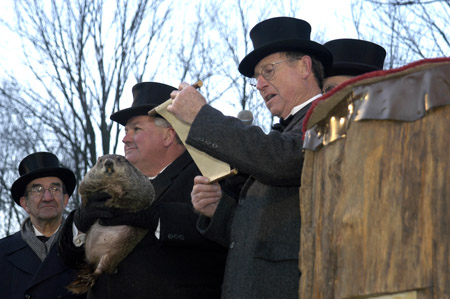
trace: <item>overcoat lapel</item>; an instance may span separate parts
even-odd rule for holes
[[[304,107],[294,115],[292,120],[286,127],[283,131],[289,131],[298,124],[298,121],[303,119],[311,106],[311,103]]]
[[[45,280],[66,270],[67,269],[58,259],[57,250],[56,246],[52,246],[48,256],[42,264],[38,257],[21,237],[20,232],[13,235],[8,249],[6,252],[8,260],[17,268],[33,277],[28,286],[29,288]]]
[[[49,278],[67,270],[68,267],[64,266],[59,257],[57,251],[57,247],[54,243],[47,257],[41,265],[40,265],[38,270],[31,281],[29,287],[39,283]]]
[[[156,200],[159,200],[169,188],[172,184],[173,180],[191,163],[193,163],[193,161],[187,150],[171,164],[160,174],[152,181],[155,191],[155,196]]]
[[[6,258],[16,267],[22,271],[31,275],[36,272],[36,268],[37,269],[41,263],[39,258],[34,253],[24,240],[21,237],[20,232],[13,234],[9,247],[6,251]]]

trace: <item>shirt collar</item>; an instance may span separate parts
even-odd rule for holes
[[[33,223],[32,226],[34,230],[35,235],[38,236],[44,236],[44,234],[39,231],[34,225]],[[51,234],[53,235],[57,230],[58,232],[58,230],[60,226],[57,226],[59,227],[55,230],[56,231]]]
[[[153,176],[152,176],[147,177],[151,180],[155,179],[158,175],[162,173],[171,163],[170,163],[162,169],[157,175]]]
[[[296,106],[292,109],[290,113],[286,118],[287,118],[292,115],[294,115],[299,111],[305,107],[316,99],[323,95],[322,94],[318,94],[316,95],[305,102],[301,103],[301,104]]]

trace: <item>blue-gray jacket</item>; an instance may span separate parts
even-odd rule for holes
[[[70,293],[64,288],[75,279],[75,272],[64,265],[58,255],[57,248],[54,244],[45,260],[42,262],[34,252],[22,238],[20,231],[0,240],[0,298],[11,299],[17,299],[30,298],[34,299],[65,298],[81,299],[86,296],[76,296]]]

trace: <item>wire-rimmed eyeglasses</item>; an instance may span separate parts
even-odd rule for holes
[[[249,79],[249,83],[252,87],[256,89],[257,82],[257,78],[261,75],[264,79],[268,81],[272,79],[274,77],[275,73],[275,66],[285,62],[290,62],[301,59],[303,57],[298,57],[296,58],[292,58],[272,63],[268,64],[265,65],[260,67],[260,72],[255,72],[253,77]]]
[[[29,194],[34,198],[42,198],[46,190],[48,190],[51,195],[54,196],[59,196],[62,194],[63,190],[62,186],[57,185],[53,185],[46,189],[41,185],[34,185],[34,186],[30,188],[27,192]]]

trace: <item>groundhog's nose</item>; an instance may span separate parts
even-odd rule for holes
[[[105,171],[108,172],[114,172],[114,163],[112,159],[106,159],[104,163]]]

